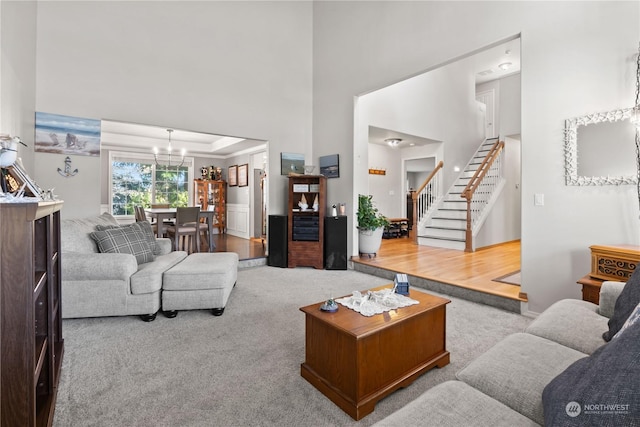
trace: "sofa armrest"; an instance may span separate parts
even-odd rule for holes
[[[171,252],[173,248],[173,243],[171,239],[167,238],[158,238],[157,237],[156,242],[158,249],[158,253],[155,255],[165,255]]]
[[[62,281],[90,280],[121,280],[128,281],[131,275],[135,273],[138,269],[138,265],[135,256],[130,254],[116,253],[80,253],[68,252],[62,254],[61,261]]]
[[[625,282],[609,281],[604,281],[601,286],[600,292],[598,313],[603,316],[610,318],[613,314],[616,301],[626,283]]]

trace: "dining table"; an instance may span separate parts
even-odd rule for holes
[[[164,236],[165,230],[165,221],[176,218],[177,208],[145,208],[145,212],[149,217],[157,219],[157,237],[159,238]],[[213,252],[216,246],[213,240],[213,225],[214,211],[200,209],[199,218],[205,218],[208,226],[208,242],[209,252]]]

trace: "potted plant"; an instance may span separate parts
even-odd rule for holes
[[[358,224],[357,227],[359,231],[359,254],[376,254],[381,244],[384,227],[389,225],[388,219],[383,215],[379,213],[378,209],[374,206],[371,195],[365,195],[359,194],[357,217]]]

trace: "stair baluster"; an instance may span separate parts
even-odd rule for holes
[[[473,252],[473,227],[475,223],[480,217],[485,207],[488,203],[494,188],[497,186],[502,176],[502,155],[504,147],[504,142],[497,140],[493,145],[463,191],[461,197],[467,200],[467,214],[465,240],[465,252]]]
[[[440,161],[423,183],[419,189],[411,194],[413,201],[412,229],[415,230],[414,235],[414,239],[417,243],[418,235],[418,226],[424,218],[426,218],[436,206],[442,180],[442,175],[443,161]]]

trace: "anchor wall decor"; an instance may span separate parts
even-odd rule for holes
[[[78,173],[78,169],[76,168],[75,170],[71,171],[71,157],[67,156],[64,161],[65,165],[64,170],[63,170],[59,168],[57,170],[60,175],[64,177],[70,177],[74,176]]]

